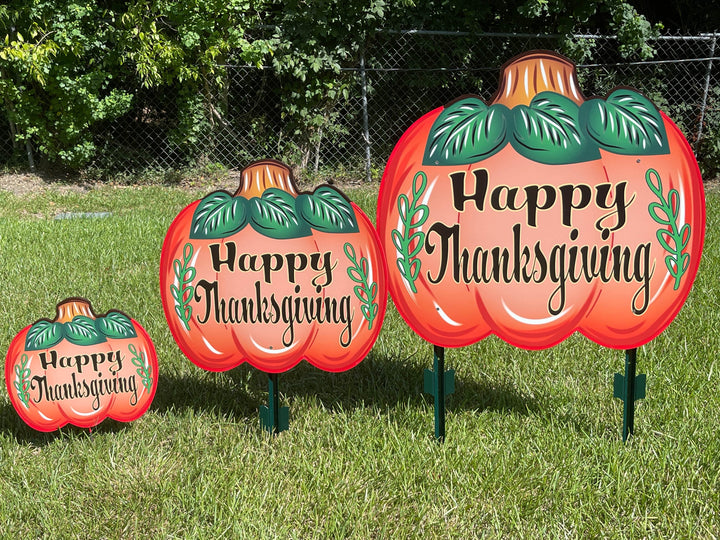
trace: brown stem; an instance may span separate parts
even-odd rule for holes
[[[82,315],[92,319],[96,319],[89,301],[81,298],[70,298],[63,301],[57,305],[57,314],[55,322],[61,322],[62,323],[71,322],[75,316]]]
[[[511,108],[517,105],[528,105],[534,96],[544,91],[550,91],[561,94],[580,104],[585,100],[579,88],[574,64],[565,58],[550,52],[538,51],[517,57],[505,66],[499,89],[495,96],[493,103],[499,103]]]
[[[244,169],[241,174],[241,183],[234,196],[242,196],[248,199],[252,197],[260,197],[265,190],[269,188],[277,188],[285,191],[296,197],[298,194],[290,169],[285,165],[277,161],[271,160],[262,160],[264,161],[255,162]]]

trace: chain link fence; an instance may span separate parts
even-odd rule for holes
[[[368,43],[357,65],[346,67],[336,74],[335,82],[346,89],[345,95],[319,103],[309,116],[294,114],[284,80],[270,67],[226,66],[226,79],[223,84],[204,80],[201,91],[188,92],[183,86],[129,89],[135,95],[131,112],[98,128],[94,136],[98,151],[92,165],[104,171],[136,171],[150,168],[171,169],[210,164],[239,169],[255,159],[273,157],[294,165],[299,171],[367,178],[380,174],[394,145],[411,123],[427,112],[465,94],[477,94],[487,101],[494,95],[500,76],[499,67],[513,56],[532,49],[560,50],[576,62],[581,86],[586,96],[604,95],[618,85],[631,86],[643,92],[678,124],[702,161],[720,160],[720,59],[717,33],[694,36],[663,36],[649,43],[656,52],[650,61],[632,61],[623,56],[620,43],[614,36],[576,35],[569,40],[555,35],[483,34],[413,31],[380,32]],[[0,164],[24,153],[7,128],[0,136]],[[0,112],[0,125],[8,126],[7,116]]]

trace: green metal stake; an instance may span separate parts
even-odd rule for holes
[[[275,435],[289,428],[289,407],[279,407],[279,397],[278,374],[272,373],[268,375],[268,406],[264,405],[260,407],[260,420],[262,428]]]
[[[435,437],[438,442],[443,442],[445,438],[445,397],[455,392],[455,371],[451,370],[445,371],[444,364],[444,348],[436,345],[434,347],[434,361],[433,370],[424,370],[424,393],[434,396],[435,426]]]
[[[634,423],[635,401],[646,397],[646,375],[642,374],[636,375],[636,359],[637,349],[630,349],[625,351],[625,376],[618,373],[614,374],[614,397],[622,400],[624,405],[623,410],[623,423],[622,434],[623,442],[626,442],[628,437],[634,433]]]

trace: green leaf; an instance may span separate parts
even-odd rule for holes
[[[55,345],[61,341],[64,336],[62,324],[45,320],[42,320],[35,323],[28,332],[26,336],[25,349],[28,351],[46,349]]]
[[[579,106],[569,98],[553,92],[542,92],[533,98],[529,106],[519,105],[512,109],[513,131],[511,143],[516,152],[536,162],[553,165],[575,163],[599,159],[600,155],[596,145],[587,139],[580,128],[579,115]]]
[[[106,341],[105,336],[99,332],[95,325],[94,320],[82,315],[77,315],[71,321],[64,324],[64,331],[66,339],[70,342],[76,345],[85,346],[101,343]]]
[[[311,194],[303,194],[298,196],[296,200],[296,212],[315,229],[323,232],[334,233],[350,233],[359,231],[354,211],[352,207],[345,197],[332,187],[323,186],[318,188]]]
[[[248,222],[247,201],[244,197],[232,197],[228,192],[218,191],[206,196],[197,206],[193,215],[189,238],[194,239],[219,239],[228,237],[242,230]]]
[[[605,100],[597,99],[589,100],[582,105],[580,112],[580,119],[590,137],[603,149],[617,154],[630,155],[653,155],[669,153],[667,136],[662,118],[659,112],[649,100],[640,94],[630,89],[620,89],[615,91]]]
[[[250,200],[250,226],[259,233],[271,238],[280,239],[286,239],[297,238],[311,235],[311,230],[307,222],[299,218],[296,211],[294,197],[281,189],[269,188],[264,192],[260,198],[255,197]]]
[[[499,104],[488,106],[478,97],[468,97],[455,102],[444,109],[434,122],[429,134],[423,160],[423,165],[463,165],[473,163],[491,156],[500,151],[507,143],[510,111],[504,106]]]
[[[96,319],[95,324],[97,330],[109,338],[117,339],[136,338],[137,334],[130,318],[119,312],[109,312],[106,316]]]

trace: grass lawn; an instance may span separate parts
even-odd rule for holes
[[[13,409],[5,391],[0,392],[0,537],[169,538],[474,538],[610,537],[615,538],[717,538],[720,534],[720,281],[720,193],[709,193],[706,244],[698,278],[685,306],[666,332],[638,351],[638,372],[648,374],[647,399],[638,402],[634,437],[626,445],[621,442],[622,403],[612,397],[612,373],[624,370],[624,353],[600,347],[577,335],[546,351],[522,351],[493,337],[470,347],[446,351],[446,366],[457,370],[457,392],[448,398],[447,439],[443,445],[433,441],[433,398],[422,394],[423,369],[432,366],[432,347],[413,334],[390,303],[382,332],[371,354],[357,367],[343,374],[327,374],[304,363],[279,377],[283,404],[290,407],[290,429],[273,439],[259,428],[258,408],[267,400],[267,376],[245,365],[225,373],[203,372],[185,358],[173,341],[163,315],[158,287],[160,249],[167,228],[180,210],[203,193],[168,187],[148,186],[137,188],[102,187],[83,193],[51,191],[19,197],[0,191],[0,273],[5,289],[0,316],[0,350],[3,358],[14,335],[38,318],[54,316],[56,302],[70,296],[88,297],[98,313],[119,308],[141,323],[153,339],[158,353],[160,374],[156,398],[147,414],[130,424],[106,421],[91,432],[69,426],[47,435],[28,428]],[[377,184],[345,190],[374,219]],[[110,218],[54,220],[60,212],[111,212]]]

